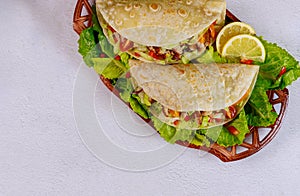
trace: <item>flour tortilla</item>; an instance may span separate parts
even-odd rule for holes
[[[225,0],[145,0],[141,1],[131,0],[96,0],[97,14],[101,24],[108,24],[122,36],[136,43],[147,46],[157,46],[159,47],[177,44],[199,34],[208,28],[212,23],[223,24],[225,20],[226,5]]]
[[[131,75],[135,80],[138,86],[142,88],[147,95],[158,102],[165,107],[175,111],[185,112],[194,111],[214,111],[226,108],[236,103],[243,97],[248,97],[243,95],[249,93],[250,95],[256,81],[259,69],[259,66],[254,65],[236,64],[185,64],[163,65],[153,63],[149,63],[136,60],[130,60],[130,71]]]

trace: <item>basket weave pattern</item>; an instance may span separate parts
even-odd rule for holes
[[[250,132],[247,136],[245,140],[241,145],[237,145],[229,148],[222,147],[217,144],[213,144],[210,148],[205,147],[201,147],[190,144],[186,142],[177,142],[178,144],[197,149],[207,151],[217,157],[221,160],[225,162],[234,161],[242,159],[250,156],[262,149],[265,146],[273,139],[279,130],[285,113],[288,102],[289,93],[287,89],[282,90],[276,90],[267,92],[270,102],[273,106],[274,111],[276,111],[279,115],[276,121],[272,126],[266,127],[250,127]],[[91,5],[88,0],[78,0],[74,13],[73,21],[73,25],[74,31],[78,34],[80,34],[82,30],[86,29],[92,25],[92,10]],[[101,76],[100,77],[101,79],[106,86],[119,97],[119,93],[114,88],[111,84],[110,81]],[[234,21],[239,21],[232,13],[227,10],[227,19]],[[263,138],[260,130],[263,128],[268,129],[267,133]],[[275,110],[275,106],[280,109],[277,111]]]

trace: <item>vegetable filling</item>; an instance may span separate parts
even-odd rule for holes
[[[208,29],[196,36],[194,36],[187,40],[173,46],[164,47],[146,46],[133,42],[123,37],[110,26],[106,24],[103,24],[103,30],[106,32],[111,43],[114,43],[115,47],[116,53],[119,51],[123,52],[127,52],[137,58],[143,58],[149,61],[156,61],[163,64],[170,63],[179,63],[177,62],[187,63],[192,60],[198,57],[205,52],[206,48],[212,44],[215,41],[217,33],[215,28],[216,22],[215,22],[210,25]]]

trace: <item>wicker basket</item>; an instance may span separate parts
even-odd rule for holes
[[[224,162],[236,161],[250,156],[259,151],[269,143],[275,136],[279,130],[285,113],[288,102],[289,93],[287,89],[282,90],[276,90],[267,92],[270,102],[273,106],[274,111],[276,111],[279,115],[276,121],[272,126],[266,127],[250,127],[250,132],[242,144],[227,148],[214,144],[209,148],[205,147],[201,147],[190,144],[186,142],[177,142],[178,144],[197,149],[206,151],[214,155]],[[87,0],[78,0],[75,8],[73,20],[73,27],[75,32],[79,34],[86,28],[92,25],[92,9],[91,7],[92,1],[90,2]],[[119,97],[118,93],[111,84],[110,81],[100,76],[101,79],[106,86]],[[232,21],[240,21],[234,15],[227,10],[226,14],[228,19]]]

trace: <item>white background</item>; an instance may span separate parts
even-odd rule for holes
[[[263,150],[251,157],[241,161],[230,163],[224,163],[211,155],[200,156],[198,151],[190,149],[186,151],[177,159],[166,166],[148,172],[135,172],[123,171],[107,165],[97,159],[85,146],[79,136],[74,118],[72,103],[72,94],[77,72],[82,62],[81,58],[77,51],[77,36],[72,29],[72,18],[76,0],[61,1],[8,0],[1,2],[0,25],[0,134],[0,195],[186,195],[251,195],[255,194],[264,195],[295,195],[300,193],[300,187],[298,181],[300,177],[300,123],[299,119],[300,81],[295,82],[290,88],[290,101],[286,116],[281,129],[275,139]],[[259,35],[263,35],[265,39],[280,44],[300,61],[300,0],[266,0],[262,1],[246,0],[236,1],[230,0],[227,7],[242,20],[252,25]],[[165,142],[156,134],[150,141],[163,146]],[[99,84],[96,94],[101,95],[107,91]],[[90,78],[98,77],[90,69]],[[98,101],[97,108],[101,107]]]

